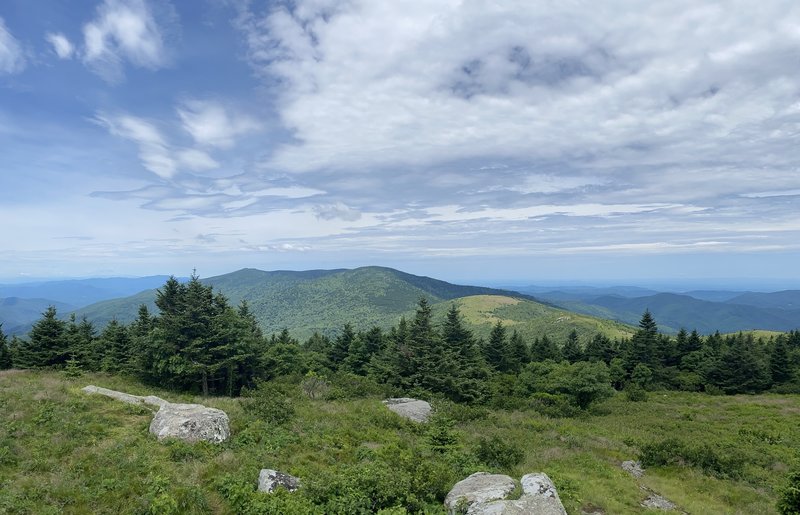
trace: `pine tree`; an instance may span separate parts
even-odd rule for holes
[[[494,326],[490,334],[489,340],[484,348],[484,356],[488,364],[495,370],[501,372],[505,372],[507,363],[506,354],[507,349],[506,330],[501,321],[498,321]]]
[[[66,337],[66,323],[58,318],[55,307],[50,306],[33,326],[30,332],[28,341],[21,343],[14,363],[25,368],[46,367],[53,366],[62,367],[70,357],[69,341]]]
[[[131,338],[128,330],[124,325],[119,323],[116,319],[112,319],[109,323],[103,330],[98,339],[99,345],[104,351],[102,358],[100,360],[100,369],[106,372],[115,373],[130,371],[131,349]]]
[[[514,330],[508,341],[507,348],[505,353],[506,357],[506,369],[510,372],[515,373],[519,373],[523,366],[530,362],[530,357],[528,347],[521,335],[515,330]]]
[[[777,385],[783,384],[787,382],[791,379],[791,375],[789,355],[789,350],[784,335],[779,335],[775,340],[772,346],[770,356],[769,363],[772,382]]]
[[[766,358],[755,344],[752,334],[744,335],[740,333],[731,338],[729,343],[722,353],[714,368],[708,374],[710,380],[727,394],[744,393],[756,393],[762,391],[768,387],[770,382],[769,371],[769,366]]]
[[[561,352],[553,340],[552,342],[545,334],[541,339],[536,338],[533,343],[530,350],[531,361],[536,362],[540,362],[548,360],[559,362],[562,358]]]
[[[611,360],[616,356],[610,339],[601,333],[597,333],[586,345],[584,352],[584,359],[591,362],[602,361],[610,365]]]
[[[639,328],[630,341],[626,363],[626,369],[631,372],[638,363],[646,365],[653,371],[660,363],[658,356],[658,335],[656,323],[649,310],[645,310],[639,323]]]
[[[443,341],[440,334],[434,329],[431,308],[426,298],[422,297],[419,302],[415,317],[409,328],[409,335],[408,344],[410,351],[412,363],[412,373],[411,384],[435,392],[447,392],[453,390],[453,382],[454,362]]]
[[[332,364],[337,368],[341,367],[344,363],[357,336],[351,324],[346,322],[341,332],[334,342],[331,348],[328,356]]]
[[[453,389],[447,393],[449,398],[457,402],[475,402],[481,400],[486,394],[486,380],[488,376],[487,367],[473,334],[465,327],[460,313],[456,305],[452,304],[448,311],[442,327],[442,339],[454,362],[453,371]]]
[[[8,369],[12,368],[13,364],[12,356],[11,351],[8,344],[7,338],[2,329],[2,323],[0,323],[0,370]]]
[[[581,348],[578,335],[576,331],[572,329],[562,349],[563,358],[570,363],[575,363],[583,360],[583,352]]]

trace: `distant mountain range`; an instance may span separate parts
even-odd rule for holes
[[[266,271],[247,269],[201,280],[227,296],[234,305],[246,299],[264,331],[269,333],[288,328],[300,339],[317,332],[334,335],[346,321],[360,328],[393,326],[401,316],[412,316],[419,298],[424,295],[434,306],[434,312],[442,314],[453,301],[460,305],[467,321],[478,335],[486,336],[498,320],[530,338],[544,334],[561,340],[573,329],[585,338],[600,332],[613,338],[631,335],[645,309],[650,309],[663,332],[674,333],[682,327],[703,333],[760,330],[785,331],[800,328],[800,291],[792,290],[770,293],[700,290],[683,293],[666,293],[638,287],[518,287],[518,291],[495,288],[457,285],[384,267],[365,267],[354,269],[295,271]],[[153,276],[137,279],[93,279],[0,286],[0,312],[0,320],[6,333],[25,333],[48,305],[54,305],[64,317],[73,310],[78,317],[86,316],[100,328],[113,318],[123,322],[133,321],[140,305],[145,304],[155,313],[156,289],[164,284],[168,276]]]

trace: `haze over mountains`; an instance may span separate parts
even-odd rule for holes
[[[443,312],[453,301],[459,305],[467,321],[478,335],[486,336],[498,320],[529,338],[543,335],[560,338],[575,330],[584,338],[599,332],[611,337],[627,337],[645,309],[652,311],[662,332],[675,333],[679,328],[696,329],[702,333],[759,330],[787,331],[800,327],[800,291],[792,290],[771,293],[706,290],[671,293],[633,286],[602,287],[572,286],[558,288],[535,286],[517,287],[516,291],[478,286],[463,286],[382,267],[364,267],[355,269],[292,271],[267,271],[247,269],[201,280],[224,294],[236,305],[245,299],[267,334],[286,328],[302,339],[316,332],[333,335],[347,321],[362,329],[377,325],[389,328],[402,316],[411,314],[420,296],[426,296],[437,310]],[[73,312],[79,317],[85,316],[100,328],[113,318],[124,323],[133,320],[140,305],[145,304],[155,313],[156,288],[161,287],[168,276],[42,282],[0,286],[0,320],[6,333],[22,335],[49,305],[54,305],[63,317]]]

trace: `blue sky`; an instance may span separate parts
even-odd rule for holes
[[[796,1],[724,2],[614,0],[606,2],[377,1],[93,0],[6,0],[0,3],[0,217],[3,221],[0,279],[189,273],[211,276],[244,267],[307,269],[379,264],[448,279],[481,282],[569,281],[604,282],[770,280],[772,285],[798,285],[800,230],[800,6]]]

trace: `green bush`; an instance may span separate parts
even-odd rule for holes
[[[634,383],[629,383],[625,388],[625,393],[627,400],[634,402],[641,402],[646,401],[648,397],[645,389],[641,385]]]
[[[581,413],[580,408],[572,403],[571,397],[561,394],[554,394],[539,392],[531,395],[528,404],[530,408],[547,417],[554,418],[564,418],[575,417]]]
[[[293,401],[282,392],[281,389],[272,383],[263,382],[258,384],[255,389],[250,389],[244,388],[240,400],[243,410],[247,413],[259,419],[272,424],[278,425],[283,424],[289,421],[294,417],[295,411]]]
[[[658,442],[642,445],[639,458],[643,466],[647,467],[654,466],[689,466],[700,469],[705,473],[719,477],[740,477],[745,462],[741,456],[733,454],[727,454],[705,443],[697,445],[691,445],[675,438],[669,438]]]
[[[781,492],[779,500],[777,504],[777,509],[781,515],[800,515],[800,468],[796,468],[789,474],[787,483]]]
[[[478,459],[483,463],[491,467],[504,469],[508,469],[522,462],[524,458],[524,452],[521,448],[497,438],[481,438],[475,453]]]

